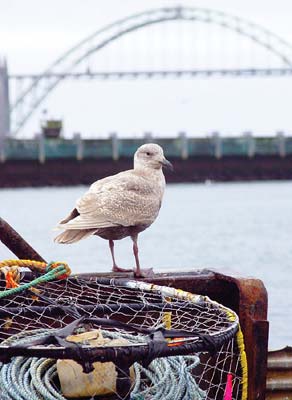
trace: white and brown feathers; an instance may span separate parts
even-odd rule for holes
[[[54,239],[59,243],[73,243],[92,235],[97,235],[110,241],[121,239],[130,235],[135,243],[138,233],[145,229],[152,224],[158,215],[165,187],[165,179],[162,170],[162,166],[171,167],[171,165],[164,157],[162,148],[155,144],[147,144],[140,147],[136,152],[134,158],[134,169],[122,172],[112,176],[99,180],[92,184],[88,192],[79,199],[70,215],[59,223],[58,228],[66,230]],[[115,265],[114,256],[112,252],[114,267]]]

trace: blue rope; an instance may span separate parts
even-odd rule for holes
[[[155,400],[200,400],[208,398],[206,392],[199,388],[192,374],[193,369],[199,365],[200,359],[197,354],[187,356],[176,356],[154,359],[147,368],[142,367],[139,363],[134,363],[135,381],[130,397],[131,400],[144,400],[148,399]],[[0,364],[0,398],[4,400],[67,400],[52,383],[54,378],[57,374],[56,361],[51,359],[39,358],[34,358],[14,357],[9,364]],[[37,338],[47,335],[48,331],[53,334],[54,330],[41,329],[36,331],[24,332],[11,337],[4,341],[3,344],[13,344],[11,343],[23,344]],[[143,338],[127,334],[122,335],[116,332],[102,331],[103,336],[114,339],[123,337],[132,342],[144,342]]]

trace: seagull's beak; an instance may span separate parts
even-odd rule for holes
[[[162,166],[172,171],[174,170],[173,166],[170,161],[169,162],[166,158],[162,158],[164,159],[161,162]]]

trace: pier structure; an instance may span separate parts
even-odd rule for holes
[[[292,137],[279,132],[272,137],[254,137],[250,131],[238,137],[225,137],[216,132],[206,137],[192,137],[184,132],[180,132],[177,137],[167,138],[158,137],[150,132],[146,132],[143,138],[122,138],[115,133],[111,133],[107,139],[86,139],[76,133],[72,139],[46,137],[42,134],[38,134],[32,139],[23,140],[9,137],[5,138],[0,165],[0,187],[11,187],[36,186],[89,184],[96,180],[132,167],[133,161],[133,155],[138,147],[147,142],[155,142],[163,147],[166,157],[171,160],[175,168],[175,173],[168,174],[167,178],[168,182],[234,181],[282,179],[292,179]]]
[[[18,139],[6,136],[2,140],[2,156],[0,163],[4,163],[9,161],[32,160],[37,161],[42,164],[53,159],[69,159],[78,161],[91,160],[107,160],[131,159],[137,148],[145,143],[153,142],[162,146],[168,158],[185,160],[203,157],[219,160],[226,157],[234,157],[250,159],[260,156],[272,156],[280,158],[292,157],[292,136],[286,136],[284,132],[280,131],[271,137],[258,137],[249,132],[245,132],[241,136],[231,137],[222,136],[218,131],[203,137],[193,137],[184,132],[179,132],[176,137],[160,137],[150,132],[146,132],[142,138],[132,137],[127,138],[121,137],[115,132],[110,133],[107,138],[83,138],[80,133],[75,133],[72,138],[54,137],[47,137],[42,133],[37,133],[33,139]]]

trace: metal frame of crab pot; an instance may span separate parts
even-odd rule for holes
[[[159,273],[148,279],[140,279],[157,285],[168,286],[183,290],[187,292],[204,295],[233,310],[238,314],[241,327],[243,333],[248,367],[248,400],[265,400],[267,368],[268,342],[267,300],[267,292],[262,282],[256,279],[235,277],[226,275],[208,270],[195,270],[191,272],[169,273]],[[80,274],[79,276],[85,279],[94,277],[100,279],[105,278],[109,279],[118,276],[112,273],[106,274]],[[27,272],[27,278],[33,277],[33,273]],[[133,278],[129,275],[123,274],[123,278]]]
[[[267,366],[268,344],[268,336],[269,324],[267,320],[267,292],[262,282],[257,279],[235,277],[207,270],[200,271],[159,274],[155,275],[149,282],[161,285],[171,286],[194,293],[206,295],[212,299],[232,309],[238,314],[241,326],[243,332],[248,366],[248,400],[265,400]]]
[[[160,273],[145,281],[159,285],[165,286],[169,286],[193,293],[205,295],[223,305],[235,311],[239,317],[240,324],[244,337],[248,368],[248,400],[264,400],[266,392],[267,362],[268,354],[268,337],[269,325],[267,319],[267,307],[268,303],[267,292],[262,282],[257,279],[245,278],[230,276],[207,270],[194,270],[190,272],[168,273]],[[12,228],[9,224],[0,217],[0,240],[12,251],[19,257],[26,256],[26,258],[30,258],[43,261],[42,257]],[[110,277],[114,277],[114,274],[82,274],[83,278],[94,276],[100,278],[103,276]],[[27,274],[33,276],[32,272]]]
[[[145,281],[159,285],[172,287],[181,289],[188,292],[205,295],[225,306],[232,309],[238,314],[241,326],[243,332],[248,366],[248,400],[265,400],[267,368],[268,344],[268,336],[269,324],[267,320],[267,292],[264,285],[261,280],[249,278],[245,278],[226,275],[208,270],[195,270],[190,272],[168,273],[160,273],[156,274],[150,279],[142,279]],[[83,278],[96,277],[100,278],[103,276],[110,277],[114,277],[114,274],[81,274]]]

